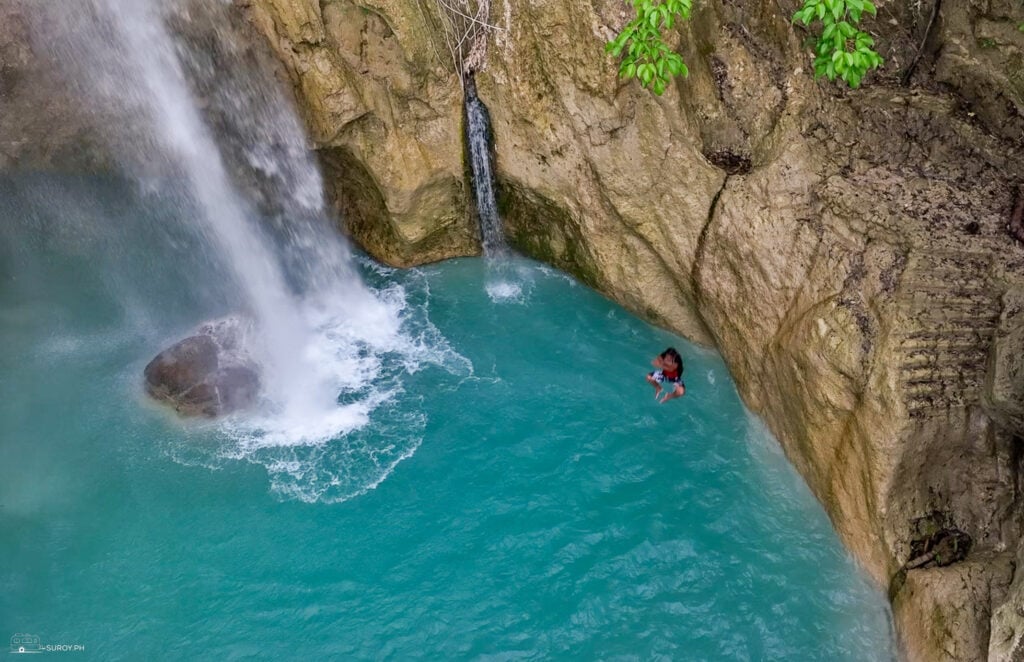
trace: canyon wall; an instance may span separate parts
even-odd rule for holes
[[[1012,225],[1024,180],[1021,140],[1024,133],[1024,35],[1015,29],[1021,9],[1008,2],[945,2],[935,14],[927,3],[892,3],[867,22],[888,65],[857,91],[812,79],[807,32],[790,24],[795,2],[705,1],[672,37],[692,72],[660,98],[616,78],[616,65],[601,49],[629,18],[623,2],[494,1],[487,64],[476,74],[480,94],[491,110],[503,215],[511,241],[525,252],[565,269],[647,319],[721,350],[747,403],[767,421],[832,518],[843,540],[892,598],[898,629],[909,658],[925,660],[1010,659],[1024,655],[1023,582],[1014,573],[1021,548],[1022,366],[1024,251]],[[347,159],[332,175],[345,209],[352,234],[377,256],[400,264],[437,259],[445,250],[394,257],[362,228],[396,222],[372,207],[411,214],[408,194],[460,173],[459,85],[440,34],[437,3],[254,1],[248,7],[289,66],[315,136],[327,155],[342,149]],[[337,94],[363,96],[382,80],[395,86],[347,119],[324,107],[325,85]],[[468,219],[466,195],[453,186],[417,209],[444,228],[442,207]],[[346,61],[357,82],[312,85],[304,79],[321,57]],[[329,29],[334,14],[360,11],[369,17],[359,37]],[[360,124],[381,127],[374,146],[345,134],[367,135]],[[436,156],[406,166],[405,155],[419,148]],[[451,244],[447,255],[464,254],[463,244]],[[306,57],[311,40],[322,55]]]
[[[831,517],[845,543],[891,597],[898,630],[910,660],[1024,659],[1024,599],[1021,474],[1024,451],[1024,77],[1024,8],[1010,0],[880,3],[878,18],[865,20],[887,64],[856,91],[812,78],[809,32],[790,23],[796,0],[697,0],[692,19],[668,35],[691,69],[659,98],[616,76],[617,65],[602,48],[630,17],[622,1],[493,0],[488,53],[475,80],[492,116],[502,210],[510,240],[524,252],[561,267],[640,315],[722,352],[748,405],[764,418]],[[422,0],[235,0],[238,9],[265,39],[296,95],[345,229],[368,253],[401,266],[479,252],[463,158],[461,89],[442,34],[439,4]],[[59,135],[40,136],[47,114],[21,115],[40,104],[33,53],[6,21],[0,35],[0,98],[12,113],[0,113],[0,169],[102,164],[88,149],[95,140],[67,113]]]

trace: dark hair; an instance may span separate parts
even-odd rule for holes
[[[678,373],[681,378],[683,370],[683,361],[681,356],[674,347],[669,347],[659,355],[662,358],[670,357],[674,360],[678,367]]]

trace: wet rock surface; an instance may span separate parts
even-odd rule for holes
[[[239,320],[231,318],[205,324],[198,329],[196,334],[179,341],[156,356],[143,370],[147,393],[155,399],[170,405],[182,416],[218,417],[247,408],[255,403],[260,391],[260,374],[257,365],[246,357],[241,345],[243,326]]]

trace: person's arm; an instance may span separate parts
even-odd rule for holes
[[[673,390],[662,398],[661,402],[664,403],[671,400],[681,397],[685,394],[685,387],[681,384],[677,384]]]
[[[659,356],[657,356],[652,360],[652,364],[655,368],[659,369],[663,369],[663,365],[662,358],[659,354]]]

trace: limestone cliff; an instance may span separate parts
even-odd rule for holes
[[[568,270],[646,318],[722,350],[749,405],[763,416],[830,514],[843,540],[893,597],[898,628],[912,659],[1009,659],[1024,654],[1023,583],[1014,573],[1021,538],[1022,378],[1024,247],[1007,231],[1024,176],[1021,148],[1024,35],[1015,30],[1021,9],[1008,2],[886,3],[870,24],[889,66],[856,92],[812,79],[804,32],[789,23],[796,2],[707,1],[675,36],[692,72],[660,99],[615,78],[615,65],[600,48],[627,20],[626,6],[616,1],[495,1],[491,18],[500,26],[477,82],[493,118],[506,231],[521,249]],[[249,7],[295,72],[317,141],[343,154],[337,173],[351,222],[387,234],[411,215],[429,223],[444,207],[465,218],[466,197],[457,186],[434,188],[430,182],[460,178],[457,80],[446,68],[432,3],[252,0]],[[375,254],[401,264],[438,258],[446,248],[397,257],[375,238],[366,244]],[[350,98],[351,111],[334,110],[325,100]],[[369,17],[338,28],[340,15]],[[959,541],[952,555],[940,553],[941,542]],[[437,190],[422,203],[409,191]],[[448,255],[466,251],[462,243],[449,245]]]
[[[1024,655],[1024,598],[1021,478],[1024,438],[1024,72],[1024,8],[1015,0],[892,0],[868,23],[888,64],[855,92],[812,78],[805,32],[789,23],[797,0],[697,0],[693,18],[672,35],[692,72],[659,98],[615,77],[616,66],[601,47],[628,19],[622,0],[493,0],[491,20],[499,25],[476,83],[491,111],[506,232],[522,250],[570,271],[640,315],[723,352],[747,404],[763,417],[827,510],[842,539],[892,597],[898,630],[911,660],[1021,659]],[[407,265],[479,251],[463,166],[461,91],[439,32],[438,4],[424,0],[235,0],[285,66],[349,233],[371,253],[392,264]],[[22,82],[35,76],[36,63],[9,16],[0,32],[4,113],[0,113],[1,167],[54,163],[65,144],[90,140],[71,119],[54,135],[36,140],[46,118],[26,115],[39,95]]]
[[[464,170],[461,131],[461,86],[439,57],[432,36],[437,29],[428,8],[416,2],[318,2],[314,0],[246,0],[239,2],[284,63],[293,81],[323,165],[328,185],[349,233],[372,254],[391,264],[404,266],[479,252],[479,240],[472,220]]]

